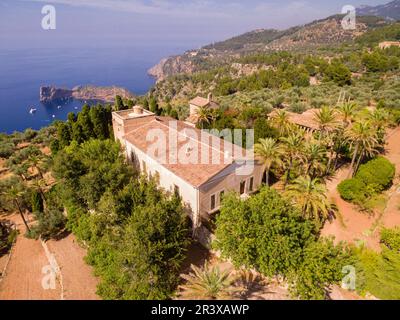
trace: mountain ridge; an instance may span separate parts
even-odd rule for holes
[[[362,14],[369,11],[381,8],[390,8],[400,15],[400,0],[396,0],[384,5],[373,7],[367,6],[357,9],[361,15],[357,19],[357,26],[355,30],[343,30],[341,23],[344,15],[338,14],[322,19],[316,20],[306,24],[292,27],[284,30],[270,29],[258,29],[218,42],[204,46],[198,50],[190,50],[180,55],[170,57],[162,59],[159,63],[150,69],[148,73],[159,81],[161,81],[171,76],[178,74],[186,73],[190,74],[208,67],[212,68],[222,62],[226,61],[231,58],[238,57],[250,53],[286,50],[297,50],[324,47],[351,41],[360,36],[369,30],[390,23],[385,17],[381,17],[377,15],[368,15]],[[397,11],[392,8],[398,6]]]
[[[358,15],[367,16],[372,16],[370,15],[382,17],[386,19],[395,20],[400,20],[400,0],[395,0],[386,4],[374,6],[361,6],[357,9],[357,13]]]

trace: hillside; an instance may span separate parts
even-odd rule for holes
[[[382,17],[387,19],[400,20],[400,0],[395,0],[391,2],[383,5],[373,6],[363,6],[358,9],[357,12],[358,15],[369,16],[375,16]]]
[[[382,18],[370,16],[357,18],[357,25],[355,30],[345,30],[342,26],[343,15],[337,15],[321,20],[315,21],[300,28],[291,34],[285,35],[269,43],[266,48],[273,50],[305,50],[310,48],[333,45],[336,45],[354,40],[354,39],[372,29],[387,24]]]
[[[394,107],[400,104],[399,88],[400,48],[393,47],[387,50],[379,50],[378,44],[383,41],[400,41],[400,23],[386,23],[380,27],[370,27],[364,32],[359,32],[360,36],[350,33],[329,33],[339,22],[333,18],[329,23],[333,25],[330,30],[321,28],[328,24],[324,20],[319,31],[317,22],[292,34],[270,42],[269,46],[293,45],[291,50],[268,50],[232,55],[215,50],[210,58],[201,60],[198,55],[197,60],[191,59],[188,55],[166,60],[167,64],[176,63],[184,58],[193,71],[172,75],[157,83],[149,94],[162,105],[177,112],[184,119],[188,100],[198,95],[206,97],[210,91],[224,108],[239,109],[246,106],[270,110],[275,106],[290,106],[290,111],[301,112],[310,107],[318,108],[324,105],[335,105],[342,91],[347,91],[351,98],[360,105],[372,106],[384,102],[386,106]],[[331,43],[330,45],[312,47],[303,45],[311,41]],[[332,34],[338,35],[342,38],[349,37],[347,41],[337,43]],[[296,37],[304,40],[292,41]],[[382,20],[374,18],[380,24]],[[310,28],[315,28],[313,35]]]
[[[201,49],[188,51],[181,55],[171,57],[161,60],[160,63],[149,70],[149,74],[155,77],[160,81],[170,76],[183,73],[188,74],[205,70],[209,70],[222,64],[244,55],[279,50],[311,50],[317,48],[340,44],[353,40],[367,31],[373,28],[387,24],[383,18],[373,17],[362,17],[357,20],[357,28],[354,30],[344,30],[341,25],[343,15],[336,15],[301,26],[293,27],[286,30],[264,29],[252,31],[230,39],[205,46]]]

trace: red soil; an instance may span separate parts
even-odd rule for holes
[[[31,240],[24,237],[25,227],[18,216],[7,217],[16,223],[20,233],[18,236],[4,277],[0,283],[0,300],[53,300],[60,299],[61,295],[60,285],[57,280],[55,289],[45,290],[42,286],[42,280],[45,275],[42,271],[42,268],[49,265],[48,261],[40,241]]]
[[[47,246],[51,254],[53,254],[61,271],[61,277],[58,277],[55,289],[45,290],[42,286],[42,280],[45,275],[42,271],[42,268],[50,264],[43,247],[40,241],[27,239],[24,235],[25,228],[18,214],[6,218],[14,221],[20,231],[13,249],[9,263],[5,275],[0,283],[0,300],[24,300],[28,299],[43,300],[57,300],[61,299],[74,300],[92,300],[100,298],[95,293],[98,280],[93,275],[91,267],[85,264],[83,258],[87,252],[77,244],[73,234],[59,241],[51,241],[47,242]]]
[[[362,212],[355,206],[341,199],[337,190],[337,185],[347,178],[349,167],[343,167],[338,171],[333,179],[327,183],[330,198],[337,206],[339,210],[341,218],[340,217],[331,223],[326,223],[321,235],[328,236],[334,236],[337,241],[346,241],[352,243],[362,240],[368,247],[380,251],[379,236],[381,226],[389,227],[400,226],[400,191],[398,187],[399,180],[396,178],[393,187],[387,191],[388,199],[387,205],[382,216],[376,214],[372,216]],[[400,127],[388,133],[387,145],[385,157],[395,164],[397,173],[400,173]]]

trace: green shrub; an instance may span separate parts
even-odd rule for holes
[[[361,166],[355,177],[356,178],[346,180],[339,184],[338,189],[342,199],[356,203],[361,204],[368,198],[385,190],[391,186],[395,173],[395,167],[393,164],[383,157],[379,157]]]
[[[13,143],[9,142],[1,142],[0,145],[0,157],[4,158],[8,158],[13,154],[15,149],[15,145]]]
[[[316,224],[312,221],[303,218],[301,214],[274,190],[269,188],[264,188],[256,195],[244,201],[231,193],[225,196],[222,204],[221,211],[216,220],[216,239],[213,244],[214,248],[220,250],[224,258],[229,258],[236,267],[254,268],[267,277],[280,275],[288,279],[292,294],[303,299],[325,299],[326,289],[330,284],[339,282],[343,276],[341,273],[342,267],[349,264],[349,252],[342,246],[335,246],[331,240],[318,240]]]
[[[354,250],[355,257],[357,258],[356,262],[357,276],[357,291],[364,295],[368,292],[380,299],[392,300],[396,300],[400,299],[400,228],[398,227],[393,229],[388,229],[384,228],[381,233],[382,252],[378,253],[364,247]]]
[[[359,202],[364,201],[367,195],[366,190],[367,187],[364,182],[358,179],[354,178],[352,179],[345,180],[339,184],[338,189],[340,195],[344,200],[354,202]]]
[[[390,249],[400,253],[400,227],[395,227],[397,228],[391,229],[384,228],[381,232],[381,241],[384,245]]]
[[[31,230],[27,233],[27,237],[35,239],[39,239],[40,236],[43,240],[47,240],[55,237],[63,231],[65,227],[66,219],[62,211],[55,208],[49,208],[45,213],[41,212],[36,212],[35,216],[37,220],[37,224],[31,228]]]
[[[356,265],[357,275],[357,282],[356,280],[357,291],[362,294],[370,293],[379,299],[390,300],[396,300],[400,299],[400,254],[384,247],[381,253],[376,253],[375,251],[364,248],[358,250],[357,255],[358,261]]]
[[[17,235],[17,231],[13,229],[11,224],[7,221],[0,221],[0,257],[4,254],[9,250]]]
[[[389,161],[383,157],[379,157],[361,166],[357,173],[356,178],[361,181],[366,185],[371,187],[374,191],[379,193],[385,190],[391,186],[393,179],[395,175],[395,166]]]
[[[34,139],[38,134],[38,132],[30,128],[27,128],[24,132],[24,140],[28,142],[32,141],[32,139]]]
[[[43,204],[43,200],[40,193],[38,191],[34,191],[33,193],[32,191],[31,200],[32,212],[42,212],[44,208]]]

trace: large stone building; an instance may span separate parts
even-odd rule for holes
[[[230,191],[235,191],[244,197],[256,191],[262,183],[263,167],[253,159],[252,152],[248,152],[226,140],[201,130],[195,128],[184,122],[167,117],[160,117],[136,105],[132,110],[126,110],[112,113],[115,138],[119,140],[125,148],[127,157],[135,166],[148,175],[156,178],[163,189],[172,192],[179,192],[196,231],[203,221],[208,221],[211,216],[219,211],[221,200],[224,194]]]
[[[214,101],[211,93],[209,93],[207,98],[205,98],[198,96],[193,99],[189,101],[189,108],[190,114],[188,118],[186,121],[195,125],[198,123],[199,117],[198,113],[201,108],[209,109],[210,110],[214,110],[219,109],[219,105]]]

